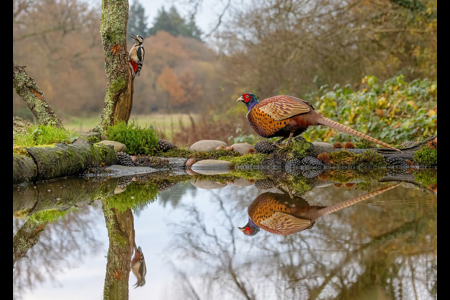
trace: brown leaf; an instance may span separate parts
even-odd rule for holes
[[[120,45],[116,45],[111,47],[111,51],[113,55],[117,54],[120,48]]]

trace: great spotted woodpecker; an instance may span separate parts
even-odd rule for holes
[[[133,77],[136,75],[140,76],[140,70],[141,70],[144,59],[145,51],[143,46],[142,45],[144,39],[142,36],[138,35],[134,36],[135,35],[131,35],[135,42],[129,53],[129,62],[133,73]]]
[[[135,288],[144,286],[146,282],[145,280],[145,276],[147,272],[146,265],[144,257],[142,250],[140,246],[137,249],[134,245],[134,250],[135,250],[133,259],[131,261],[131,269],[132,273],[136,276],[137,280],[136,284],[134,286]]]

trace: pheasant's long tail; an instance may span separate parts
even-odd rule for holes
[[[362,196],[345,201],[326,207],[318,211],[317,210],[317,214],[315,217],[317,218],[323,215],[332,213],[352,205],[380,194],[392,189],[400,185],[401,183],[390,186],[374,191]]]
[[[338,123],[330,119],[324,117],[320,117],[317,121],[319,124],[328,126],[335,129],[349,134],[357,137],[365,139],[380,145],[384,147],[392,149],[397,151],[402,152],[402,151],[388,144],[373,138],[348,127]]]

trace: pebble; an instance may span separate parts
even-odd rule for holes
[[[225,142],[217,140],[202,140],[195,143],[189,147],[191,149],[189,150],[198,151],[208,151],[213,150],[220,146],[227,146],[227,144]]]

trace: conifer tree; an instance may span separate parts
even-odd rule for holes
[[[127,26],[127,38],[130,42],[132,40],[129,34],[140,35],[144,38],[149,35],[149,29],[147,23],[147,18],[145,15],[145,9],[141,3],[137,0],[134,0],[129,10],[129,16]]]
[[[163,7],[159,10],[154,22],[153,27],[149,29],[149,35],[155,35],[159,31],[165,31],[169,33],[174,36],[180,36],[191,37],[196,39],[201,40],[201,36],[202,32],[197,26],[194,21],[187,22],[178,12],[176,8],[172,6],[167,13]]]

